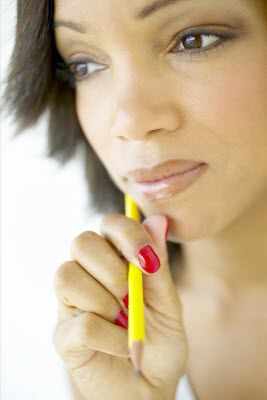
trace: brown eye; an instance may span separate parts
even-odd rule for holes
[[[79,79],[84,78],[82,77],[86,75],[88,68],[86,63],[79,63],[79,64],[74,63],[70,65],[70,70],[74,76],[75,78]]]
[[[192,33],[175,38],[176,45],[172,49],[172,53],[188,54],[195,55],[193,54],[203,53],[224,44],[226,41],[231,39],[232,37],[220,34],[212,33],[200,33]]]
[[[100,64],[90,60],[86,61],[75,61],[68,64],[68,68],[70,72],[71,72],[75,80],[79,81],[80,80],[90,77],[95,72],[99,70],[106,69],[107,67],[106,65]]]
[[[182,40],[182,43],[185,49],[190,49],[201,48],[203,44],[202,35],[191,35],[189,36],[188,36]]]
[[[190,57],[207,53],[212,50],[215,50],[216,48],[223,47],[225,43],[237,38],[239,36],[233,32],[222,32],[212,31],[196,30],[192,30],[189,32],[183,32],[176,35],[173,41],[174,44],[171,52],[182,55],[190,55]]]

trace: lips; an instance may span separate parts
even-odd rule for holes
[[[169,177],[173,175],[181,174],[187,171],[193,170],[194,169],[205,163],[201,161],[183,160],[169,160],[159,164],[150,169],[143,168],[130,171],[126,174],[126,178],[130,181],[140,183],[150,183],[164,179]]]
[[[127,174],[127,179],[133,190],[136,190],[140,192],[151,201],[156,201],[161,199],[165,199],[184,190],[191,185],[207,170],[208,164],[200,161],[184,160],[169,160],[169,161],[159,164],[150,169],[146,169],[144,168],[131,171]]]

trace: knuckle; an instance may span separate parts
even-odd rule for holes
[[[75,271],[76,268],[77,270],[77,265],[75,261],[67,261],[60,265],[54,276],[53,282],[56,293],[62,293],[66,291],[66,287],[70,284],[73,279]]]
[[[127,236],[129,240],[133,243],[138,242],[143,243],[144,239],[146,239],[146,235],[139,229],[134,225],[132,224],[127,231]]]
[[[75,238],[73,240],[71,243],[70,247],[70,251],[72,255],[74,255],[81,251],[85,248],[89,248],[87,247],[91,245],[89,244],[95,243],[96,240],[98,240],[99,236],[96,232],[90,231],[85,231],[83,232]]]
[[[79,324],[78,335],[80,342],[85,343],[89,336],[93,334],[92,333],[96,331],[97,320],[95,314],[90,312],[85,312],[82,317]]]
[[[114,223],[114,221],[115,221],[122,217],[122,214],[116,212],[112,212],[103,216],[100,222],[100,230],[102,230],[107,226]]]
[[[110,287],[112,287],[115,293],[121,294],[121,296],[124,296],[126,294],[124,293],[126,290],[128,270],[126,269],[119,274],[118,272],[117,274],[113,276],[113,278],[110,283],[109,281]]]

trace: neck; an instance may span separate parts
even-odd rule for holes
[[[222,231],[212,237],[208,237],[182,244],[183,267],[180,278],[182,287],[205,290],[206,294],[213,293],[217,295],[224,294],[230,294],[231,297],[256,289],[267,289],[267,193],[257,204],[229,226]]]

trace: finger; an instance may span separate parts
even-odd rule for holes
[[[159,256],[161,268],[154,274],[143,274],[144,297],[145,303],[149,306],[170,317],[177,318],[177,314],[181,315],[181,304],[178,298],[177,291],[173,282],[168,261],[168,256],[166,244],[166,230],[168,221],[166,217],[162,215],[156,215],[147,217],[143,224],[128,218],[121,214],[112,213],[105,216],[101,224],[101,233],[122,252],[127,259],[137,265],[138,253],[142,247],[148,244],[155,249]],[[152,263],[158,263],[152,257]]]
[[[155,246],[150,236],[144,227],[138,222],[119,213],[110,213],[103,218],[101,222],[100,230],[103,237],[112,243],[122,253],[124,257],[133,263],[138,267],[146,274],[155,273],[160,267],[160,260],[155,250]]]
[[[84,311],[79,309],[74,306],[70,306],[65,304],[60,301],[58,301],[57,308],[58,323],[62,322],[66,320],[77,316],[83,313],[84,313]]]
[[[62,358],[68,362],[70,368],[74,368],[73,363],[89,361],[97,351],[103,352],[112,355],[122,357],[129,358],[129,354],[127,338],[128,338],[127,331],[113,324],[101,317],[93,313],[85,312],[74,318],[65,321],[57,325],[53,333],[53,343],[57,351]]]
[[[144,291],[144,295],[146,303],[152,305],[156,309],[166,315],[172,316],[175,318],[182,318],[182,307],[180,299],[179,299],[176,287],[173,281],[168,259],[167,244],[166,239],[168,227],[168,219],[162,215],[150,215],[141,223],[145,228],[153,240],[160,256],[161,260],[161,267],[157,274],[148,277],[144,277],[143,281]]]
[[[163,258],[164,260],[168,258],[167,243],[167,239],[169,224],[167,217],[163,215],[151,215],[149,216],[143,220],[142,224],[152,239],[160,258]]]
[[[128,291],[128,267],[119,255],[114,250],[110,244],[102,237],[95,232],[85,231],[78,236],[72,241],[70,250],[72,258],[112,294],[116,298],[117,298],[121,305],[124,305],[124,301]]]
[[[89,274],[78,264],[74,261],[67,261],[59,267],[54,277],[54,286],[57,298],[63,303],[68,306],[73,306],[81,310],[95,313],[112,322],[115,322],[122,310],[120,305],[116,298],[105,288]]]

